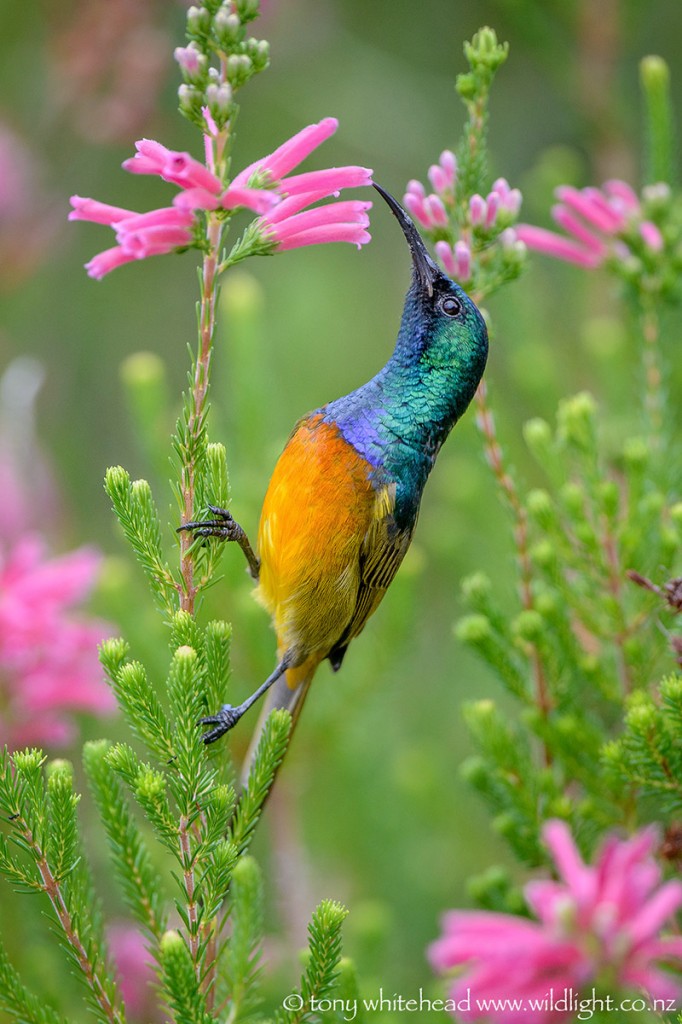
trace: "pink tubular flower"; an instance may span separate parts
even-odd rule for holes
[[[456,275],[456,264],[453,249],[449,243],[441,240],[435,243],[434,247],[436,255],[442,264],[448,275],[453,279]]]
[[[111,632],[107,624],[75,615],[73,610],[90,592],[100,568],[100,556],[92,549],[82,548],[57,558],[48,558],[42,541],[35,535],[28,534],[19,539],[10,550],[0,553],[0,681],[0,735],[3,742],[14,748],[29,744],[63,744],[72,737],[73,726],[69,715],[78,709],[100,715],[112,712],[116,704],[104,682],[97,658],[97,643]]]
[[[570,186],[562,186],[556,189],[556,196],[561,201],[552,208],[552,218],[566,232],[568,237],[526,224],[517,225],[517,237],[530,248],[587,268],[597,267],[610,257],[622,262],[628,261],[632,255],[630,239],[639,237],[650,253],[659,253],[665,245],[660,229],[652,222],[643,218],[642,204],[634,191],[626,182],[615,179],[605,182],[603,189],[591,188],[576,189]]]
[[[515,227],[517,239],[522,242],[529,248],[590,269],[600,265],[603,257],[578,242],[546,229],[526,224],[520,224]]]
[[[290,175],[292,171],[316,148],[336,131],[338,123],[333,117],[327,119],[303,129],[268,156],[246,168],[233,181],[231,189],[248,188],[251,180],[264,179],[274,186],[282,200],[256,222],[264,240],[271,241],[276,251],[280,251],[315,244],[340,241],[352,243],[358,247],[370,241],[368,212],[372,202],[348,201],[327,204],[306,210],[311,204],[338,194],[341,189],[371,185],[372,170],[352,165]]]
[[[455,156],[450,150],[444,150],[441,154],[438,164],[431,165],[427,173],[430,182],[435,192],[442,198],[446,196],[451,198],[453,192],[456,179],[457,167],[457,161]]]
[[[371,206],[371,202],[355,201],[345,201],[322,206],[286,217],[277,217],[278,207],[270,217],[263,217],[260,222],[264,236],[272,240],[279,251],[320,243],[341,241],[353,243],[359,247],[371,239],[366,229],[370,221],[366,212]]]
[[[529,882],[524,893],[537,921],[489,912],[452,912],[444,918],[443,936],[428,949],[431,962],[438,971],[465,967],[450,992],[461,1020],[547,1024],[573,1015],[575,1003],[566,1001],[562,1011],[554,1003],[568,994],[572,996],[588,987],[608,985],[619,990],[645,990],[652,999],[673,1000],[680,995],[680,986],[659,967],[660,960],[682,965],[682,937],[660,938],[661,928],[682,904],[682,883],[674,880],[661,884],[661,872],[652,855],[656,842],[656,830],[647,828],[626,841],[608,837],[593,865],[583,863],[566,823],[554,819],[544,826],[543,836],[561,879]],[[496,1009],[488,1000],[501,1000]]]
[[[340,189],[371,185],[371,170],[357,166],[339,167],[293,175],[289,173],[336,130],[338,123],[334,118],[327,118],[302,130],[268,156],[241,171],[226,188],[213,170],[212,138],[218,131],[209,114],[205,112],[207,129],[205,136],[207,165],[202,164],[187,153],[173,151],[153,140],[144,139],[137,142],[135,156],[125,161],[122,167],[134,174],[155,174],[180,188],[171,207],[140,214],[74,195],[69,220],[86,220],[114,227],[118,245],[95,256],[86,266],[89,276],[98,279],[124,263],[185,248],[194,244],[199,211],[249,209],[262,217],[257,223],[264,240],[271,241],[274,249],[280,250],[329,241],[348,241],[360,246],[370,240],[366,212],[372,203],[329,204],[309,212],[314,215],[304,221],[294,219],[304,208],[320,200],[339,195]],[[178,58],[182,64],[192,57],[184,50]],[[281,206],[284,212],[275,217],[272,212]]]

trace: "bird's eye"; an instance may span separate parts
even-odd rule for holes
[[[447,296],[440,300],[440,310],[446,315],[450,317],[457,317],[462,311],[462,303],[456,298],[451,296]]]

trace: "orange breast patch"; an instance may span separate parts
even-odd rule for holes
[[[342,635],[353,614],[360,581],[360,550],[375,513],[377,494],[369,478],[371,467],[340,435],[336,427],[323,421],[320,414],[300,422],[275,467],[264,501],[258,539],[261,568],[257,597],[272,615],[281,654],[289,651],[296,663],[316,653],[323,659]]]

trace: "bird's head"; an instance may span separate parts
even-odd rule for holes
[[[478,308],[459,285],[442,272],[432,259],[415,225],[398,201],[375,182],[374,187],[388,204],[402,228],[412,256],[413,276],[406,298],[395,356],[398,360],[416,364],[426,372],[434,371],[442,376],[443,386],[454,387],[458,390],[458,417],[469,403],[483,374],[488,353],[488,337],[485,322]]]

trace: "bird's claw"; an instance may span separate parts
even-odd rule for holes
[[[214,727],[203,734],[201,738],[204,744],[208,745],[218,740],[226,733],[231,730],[244,713],[240,708],[225,704],[216,714],[202,718],[197,723],[197,725],[210,725]]]
[[[178,531],[192,531],[195,536],[216,538],[226,541],[239,541],[244,532],[227,509],[208,504],[208,508],[216,518],[212,520],[199,520],[186,523],[178,527]]]

